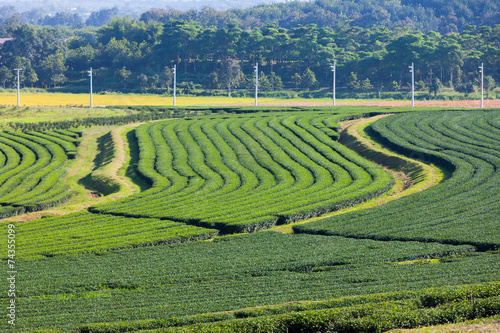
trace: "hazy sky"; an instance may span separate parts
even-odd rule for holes
[[[282,2],[286,0],[190,0],[108,0],[104,1],[100,0],[0,0],[0,7],[4,5],[10,5],[15,6],[18,11],[28,11],[33,8],[43,8],[46,12],[51,13],[62,11],[72,11],[81,14],[105,8],[118,7],[121,14],[140,14],[152,8],[160,8],[164,9],[171,8],[182,10],[193,9],[191,8],[199,9],[206,6],[218,9],[239,8],[245,8],[265,3]]]

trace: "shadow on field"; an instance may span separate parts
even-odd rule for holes
[[[135,134],[135,130],[133,129],[126,133],[128,145],[129,143],[129,149],[131,158],[130,163],[125,173],[126,176],[135,184],[140,188],[141,192],[146,190],[151,187],[151,183],[147,179],[140,175],[137,169],[139,158],[139,148],[137,138]]]

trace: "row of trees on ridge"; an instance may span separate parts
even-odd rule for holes
[[[389,29],[381,27],[366,29],[345,24],[334,29],[318,27],[314,24],[287,29],[275,23],[245,31],[233,20],[225,28],[206,27],[182,20],[170,21],[167,25],[156,22],[147,23],[129,18],[116,18],[109,24],[94,30],[44,27],[21,24],[10,29],[12,39],[5,42],[0,49],[0,83],[6,87],[14,83],[13,68],[22,68],[22,81],[25,86],[44,87],[64,87],[68,90],[85,89],[89,66],[95,68],[96,89],[128,91],[136,90],[151,91],[166,89],[170,84],[172,66],[177,64],[179,79],[187,90],[197,87],[206,89],[251,87],[254,63],[260,63],[263,90],[302,89],[314,89],[331,86],[331,73],[329,65],[336,61],[339,87],[364,90],[395,90],[409,85],[408,65],[415,61],[415,79],[424,87],[430,87],[436,77],[446,86],[458,87],[479,80],[478,65],[484,63],[486,73],[494,81],[500,81],[500,25],[479,27],[469,26],[460,33],[441,34],[436,32],[421,33],[404,28]],[[242,73],[227,86],[227,65]]]

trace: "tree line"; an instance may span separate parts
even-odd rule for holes
[[[0,84],[4,87],[12,86],[15,81],[13,68],[22,68],[21,75],[22,85],[30,87],[63,87],[71,91],[86,91],[89,67],[94,67],[94,82],[97,90],[163,92],[171,85],[173,64],[177,66],[179,88],[186,92],[201,88],[209,90],[216,89],[252,88],[254,80],[254,65],[259,62],[261,90],[312,89],[331,86],[332,74],[329,66],[336,60],[338,85],[353,90],[397,90],[408,86],[410,77],[407,66],[414,62],[417,87],[427,89],[437,82],[460,89],[465,86],[476,83],[479,77],[478,66],[484,62],[485,72],[494,81],[500,81],[500,26],[464,26],[463,31],[443,34],[433,31],[425,33],[411,30],[407,27],[390,29],[386,27],[363,28],[346,23],[333,28],[318,27],[314,24],[303,25],[288,29],[273,22],[262,28],[242,29],[234,19],[221,28],[205,26],[184,20],[172,20],[167,23],[147,22],[126,17],[113,19],[110,23],[97,29],[74,29],[20,24],[8,29],[12,40],[5,41],[0,49]]]

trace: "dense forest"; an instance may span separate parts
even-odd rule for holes
[[[235,17],[223,25],[216,20],[199,22],[189,17],[194,11],[175,16],[170,12],[156,10],[144,13],[139,20],[128,17],[117,17],[101,27],[55,27],[25,24],[15,19],[7,19],[0,28],[6,38],[0,49],[0,85],[11,88],[15,82],[13,68],[22,68],[21,77],[23,86],[84,92],[88,90],[88,69],[94,67],[95,86],[97,91],[120,91],[165,92],[171,84],[173,66],[177,65],[178,83],[182,92],[191,93],[198,89],[215,90],[252,89],[254,80],[254,64],[259,63],[260,91],[276,91],[295,89],[315,89],[331,86],[332,76],[330,65],[337,62],[337,80],[339,87],[351,91],[395,91],[407,88],[410,80],[408,66],[414,61],[417,89],[438,92],[442,83],[466,94],[473,91],[479,77],[478,66],[484,62],[487,89],[492,89],[495,81],[500,83],[500,25],[490,26],[462,25],[459,32],[451,31],[444,33],[412,29],[411,25],[402,27],[364,26],[359,22],[347,20],[326,28],[320,21],[304,24],[281,21],[266,24],[261,28],[262,20],[251,26]],[[262,8],[285,8],[291,13],[295,7],[319,6],[328,2],[317,1],[256,7],[247,11],[254,18],[265,17],[264,12],[258,14]],[[267,11],[268,20],[273,20],[273,11]],[[227,11],[225,15],[241,13],[246,11]],[[475,3],[486,5],[486,0]],[[329,2],[331,6],[340,2]],[[450,5],[458,3],[450,0]],[[435,4],[440,1],[427,1]]]

